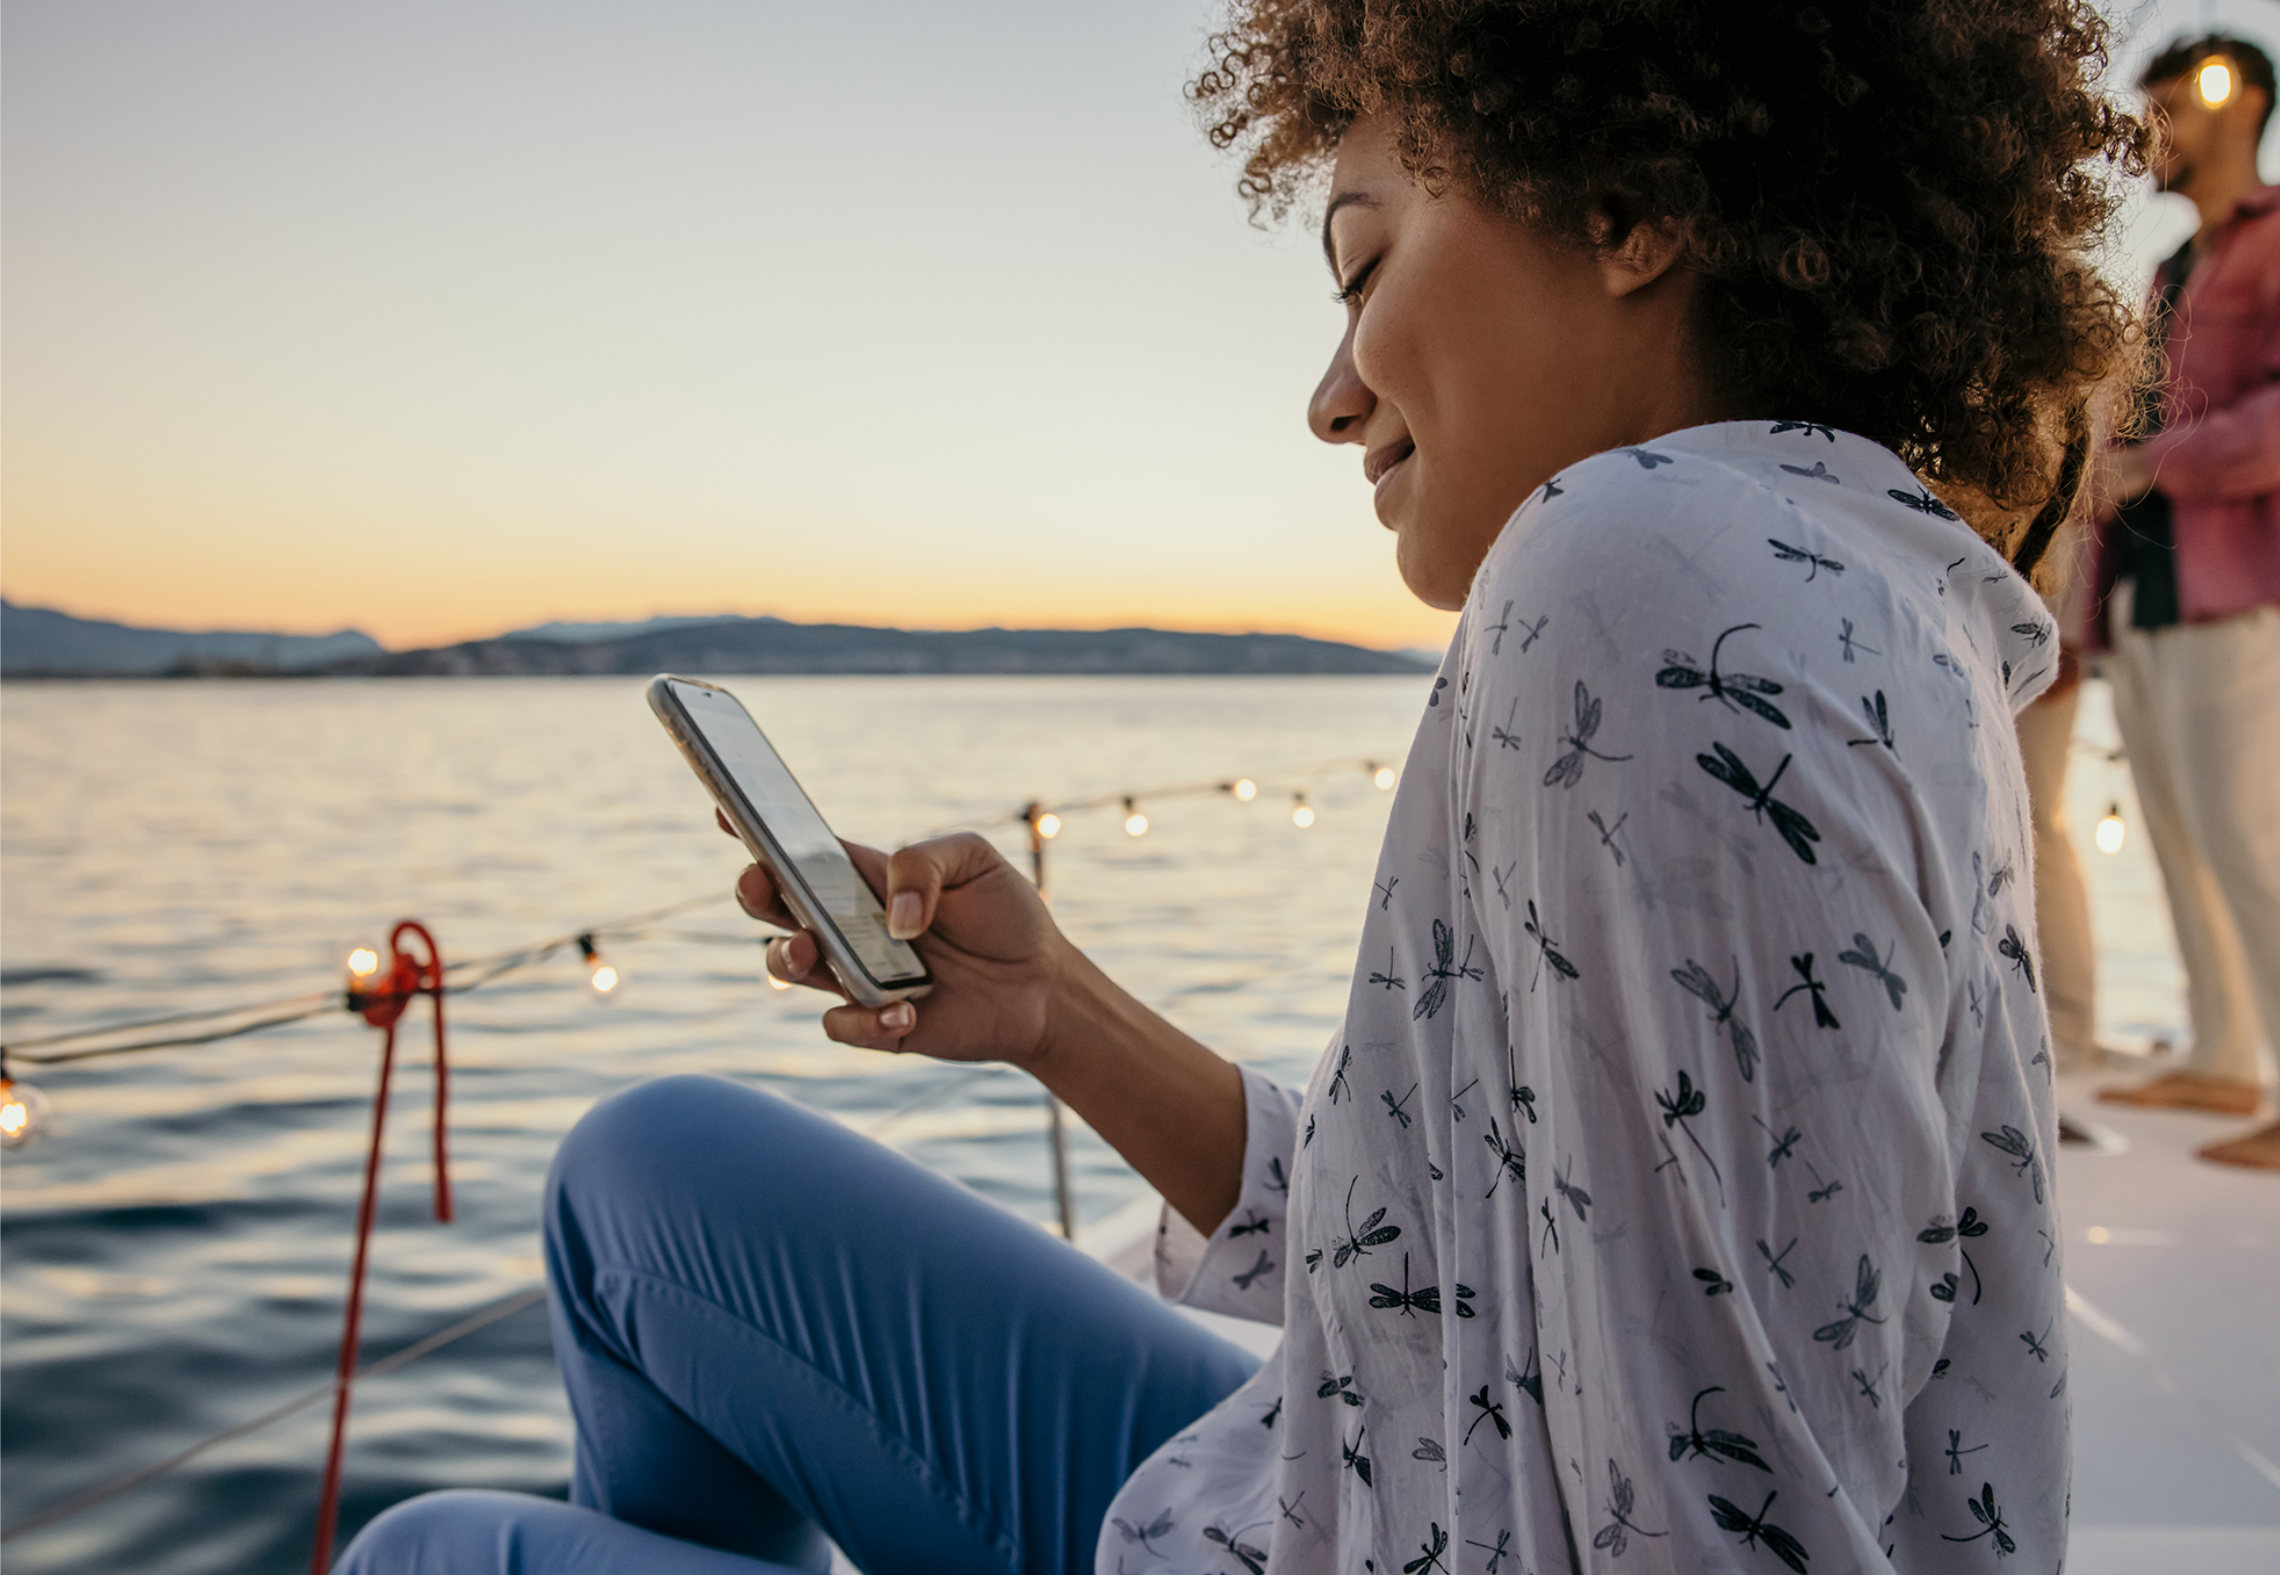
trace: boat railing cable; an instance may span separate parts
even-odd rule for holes
[[[41,1511],[0,1528],[1,1544],[73,1517],[185,1465],[216,1448],[274,1425],[335,1396],[339,1380],[329,1380],[299,1393],[267,1411],[206,1436],[164,1458],[105,1479]],[[428,1355],[546,1301],[546,1287],[533,1284],[479,1306],[451,1324],[356,1370],[350,1383],[360,1383],[396,1372]],[[992,1063],[946,1078],[857,1130],[875,1137],[899,1122],[946,1103],[977,1084],[1012,1070]]]

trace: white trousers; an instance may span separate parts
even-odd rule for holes
[[[2221,621],[2142,631],[2129,627],[2131,585],[2123,583],[2111,599],[2115,649],[2106,669],[2113,686],[2116,716],[2153,851],[2161,869],[2187,978],[2194,1043],[2187,1067],[2197,1073],[2254,1085],[2270,1082],[2272,1033],[2280,1029],[2280,609],[2269,607]]]
[[[2080,692],[2078,683],[2031,703],[2017,718],[2017,730],[2030,799],[2034,848],[2034,883],[2044,996],[2050,1020],[2054,1057],[2061,1071],[2095,1065],[2095,953],[2084,879],[2065,813],[2065,783]]]

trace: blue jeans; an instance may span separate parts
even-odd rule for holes
[[[714,1574],[826,1567],[826,1535],[871,1575],[1074,1575],[1091,1570],[1098,1531],[1114,1493],[1143,1458],[1242,1384],[1256,1362],[1098,1263],[887,1149],[785,1101],[721,1079],[680,1076],[637,1086],[596,1106],[563,1142],[547,1181],[543,1219],[554,1341],[577,1429],[571,1504],[505,1493],[443,1492],[409,1500],[372,1521],[335,1567],[348,1575]]]

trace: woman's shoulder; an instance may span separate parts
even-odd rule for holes
[[[1811,422],[1755,421],[1692,428],[1583,459],[1543,484],[1521,505],[1488,554],[1476,582],[1476,600],[1519,595],[1589,596],[1621,606],[1633,621],[1686,616],[1744,604],[1775,623],[1816,616],[1829,603],[1894,605],[1943,600],[1945,577],[1962,569],[1984,584],[2005,568],[2000,559],[1890,451],[1864,438]]]

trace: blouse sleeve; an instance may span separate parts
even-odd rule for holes
[[[1272,1325],[1282,1324],[1290,1172],[1297,1146],[1297,1123],[1302,1094],[1241,1068],[1246,1104],[1246,1139],[1241,1190],[1236,1206],[1208,1238],[1167,1203],[1160,1220],[1155,1259],[1158,1292],[1177,1304]]]
[[[1952,1261],[1924,1244],[1956,1217],[1958,1161],[1972,1134],[1951,1130],[1939,1085],[1979,1074],[1947,1060],[1951,950],[1992,953],[2004,931],[1941,885],[1943,837],[1917,784],[1970,775],[1977,735],[1932,644],[1858,573],[1840,582],[1832,549],[1755,482],[1710,477],[1684,497],[1680,555],[1637,550],[1671,514],[1641,518],[1637,481],[1619,474],[1612,487],[1571,480],[1568,510],[1523,514],[1484,569],[1474,605],[1530,612],[1542,586],[1594,587],[1551,609],[1533,646],[1479,636],[1468,653],[1463,712],[1474,737],[1457,779],[1469,901],[1511,1037],[1515,1100],[1529,1099],[1525,1192],[1505,1189],[1506,1229],[1525,1233],[1536,1286],[1543,1397],[1581,1545],[1621,1553],[1642,1570],[1725,1568],[1736,1556],[1733,1530],[1759,1515],[1817,1556],[1877,1543],[1906,1490],[1906,1407],[1934,1377],[1955,1293],[1925,1290]],[[1790,565],[1822,550],[1820,583]]]

